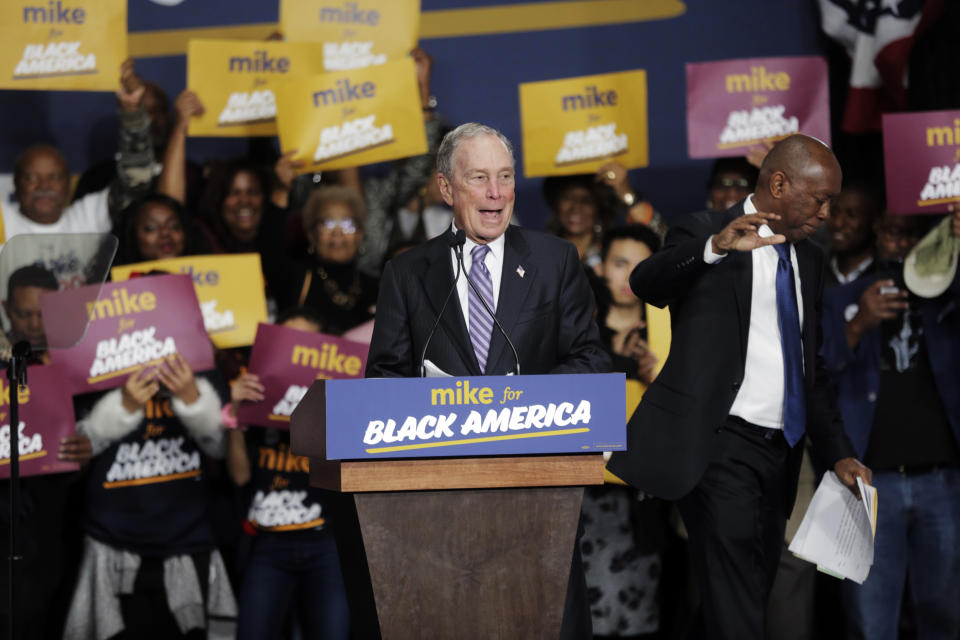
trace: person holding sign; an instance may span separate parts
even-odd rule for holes
[[[291,614],[300,622],[304,640],[345,640],[349,634],[349,610],[332,525],[325,501],[326,491],[309,486],[309,459],[290,453],[290,431],[252,426],[245,432],[235,429],[230,432],[227,460],[228,473],[235,484],[246,490],[250,500],[244,529],[251,536],[249,557],[243,569],[243,581],[239,598],[238,640],[259,640],[278,637]],[[243,401],[256,402],[264,399],[264,387],[256,374],[244,372],[232,385],[232,419],[236,421],[236,409]],[[296,309],[279,319],[283,326],[301,331],[320,332],[320,319],[308,310]]]
[[[121,124],[118,169],[108,187],[70,203],[70,170],[66,159],[57,148],[44,144],[31,145],[17,157],[14,169],[14,181],[17,203],[4,203],[2,208],[3,224],[6,239],[22,234],[57,234],[105,232],[111,230],[111,216],[150,188],[150,180],[142,180],[143,175],[152,175],[153,159],[149,141],[149,120],[142,108],[144,85],[135,73],[132,61],[127,60],[121,70],[120,86],[117,92]],[[76,272],[76,265],[84,263],[78,258],[74,245],[53,239],[48,243],[31,245],[42,254],[22,257],[35,258],[54,273],[61,287],[73,287],[85,284],[84,274]]]
[[[80,474],[60,471],[49,474],[21,477],[21,511],[18,531],[21,559],[15,584],[19,625],[26,633],[21,637],[51,637],[61,633],[67,605],[60,597],[80,557],[80,546],[63,542],[79,538],[77,502],[74,498]],[[34,372],[34,365],[48,364],[49,358],[39,300],[42,295],[58,290],[57,278],[48,270],[36,264],[17,268],[9,277],[3,308],[9,320],[6,337],[11,345],[23,340],[31,344],[29,364]],[[56,452],[57,461],[87,464],[92,456],[91,442],[86,436],[71,432],[60,439]],[[9,549],[10,512],[8,479],[0,480],[0,548]],[[0,569],[0,629],[8,629],[9,566]],[[29,373],[30,390],[39,402],[49,401],[36,373]],[[73,430],[72,407],[68,404],[66,409]],[[25,419],[24,408],[21,403],[21,424]],[[7,386],[3,396],[10,392]]]
[[[594,174],[583,174],[547,177],[543,184],[543,194],[552,214],[546,225],[548,231],[573,243],[577,248],[581,261],[597,275],[601,274],[601,248],[606,230],[610,228],[616,216],[622,212],[628,224],[648,225],[662,237],[666,228],[660,216],[646,200],[637,197],[629,183],[627,169],[614,160],[605,164]]]
[[[515,167],[511,143],[500,132],[478,123],[466,123],[446,134],[437,153],[438,183],[443,199],[454,210],[454,223],[450,231],[394,258],[385,266],[366,371],[367,377],[413,377],[420,374],[422,357],[434,368],[454,376],[505,374],[513,370],[525,374],[608,372],[611,361],[599,339],[592,292],[574,246],[551,235],[510,226],[515,197]],[[590,613],[586,604],[579,552],[575,552],[561,637],[590,637]],[[480,293],[467,285],[468,276]],[[453,298],[444,305],[449,292]]]
[[[224,436],[220,421],[221,400],[210,380],[195,375],[181,354],[173,354],[154,367],[139,366],[120,387],[101,396],[77,428],[93,441],[95,454],[87,478],[84,529],[86,534],[84,556],[64,634],[66,640],[96,637],[152,638],[163,639],[187,637],[191,629],[231,626],[236,606],[221,556],[217,550],[208,517],[208,498],[204,472],[204,456],[224,457]]]
[[[806,239],[826,220],[841,187],[841,167],[828,147],[814,138],[796,134],[775,145],[763,162],[755,192],[722,214],[703,211],[680,220],[668,233],[664,249],[639,264],[629,278],[634,294],[653,305],[671,307],[672,341],[667,361],[628,423],[628,451],[613,453],[607,469],[630,484],[661,498],[676,500],[688,530],[694,571],[703,601],[697,638],[764,638],[764,610],[778,565],[787,517],[793,505],[804,436],[809,433],[815,451],[847,487],[855,488],[858,477],[869,483],[871,472],[858,461],[852,444],[843,431],[836,399],[817,349],[823,260],[822,251]]]
[[[928,226],[928,216],[886,214],[876,222],[878,263],[875,272],[853,282],[832,288],[824,297],[824,360],[838,387],[845,428],[859,453],[872,468],[880,502],[876,528],[874,565],[862,586],[845,580],[843,587],[848,637],[872,640],[896,637],[906,585],[918,638],[957,638],[960,633],[960,554],[957,543],[960,529],[960,370],[957,365],[960,354],[960,278],[944,279],[940,294],[929,298],[915,295],[904,282],[904,263]],[[960,208],[952,216],[944,235],[960,238]]]

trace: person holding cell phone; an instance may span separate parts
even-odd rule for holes
[[[943,293],[928,299],[909,291],[904,282],[904,261],[929,227],[929,216],[886,214],[876,224],[878,265],[875,275],[829,290],[824,297],[824,359],[837,387],[845,428],[858,453],[871,469],[881,502],[876,529],[874,566],[864,584],[843,583],[848,635],[859,638],[895,638],[907,575],[918,638],[957,638],[960,630],[960,549],[960,421],[960,368],[960,280],[956,276]],[[953,212],[948,235],[960,237],[960,211]]]

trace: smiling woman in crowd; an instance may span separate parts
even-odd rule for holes
[[[120,239],[115,264],[126,264],[171,258],[205,252],[202,241],[193,221],[180,203],[166,195],[152,194],[136,202],[125,209],[114,229],[114,234]]]
[[[596,272],[601,261],[600,250],[604,230],[609,226],[613,218],[613,211],[607,204],[605,189],[595,179],[593,174],[566,176],[553,176],[546,179],[543,185],[544,197],[552,212],[546,227],[548,231],[572,242],[577,248],[581,261]]]
[[[283,234],[287,211],[278,207],[271,201],[272,183],[268,172],[258,165],[246,159],[235,159],[213,167],[199,204],[201,228],[212,253],[259,253],[269,296],[275,296],[282,284],[284,266],[287,261]]]

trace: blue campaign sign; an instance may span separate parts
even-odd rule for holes
[[[352,459],[576,453],[624,450],[626,446],[625,377],[623,373],[520,376],[494,376],[459,378],[406,378],[326,381],[326,452],[328,460]]]

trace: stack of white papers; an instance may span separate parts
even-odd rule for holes
[[[840,578],[848,578],[860,584],[865,580],[873,563],[877,508],[877,493],[875,488],[857,480],[862,500],[858,500],[852,492],[840,482],[835,473],[831,471],[825,474],[789,547],[790,551],[800,558],[816,564],[820,570]]]

